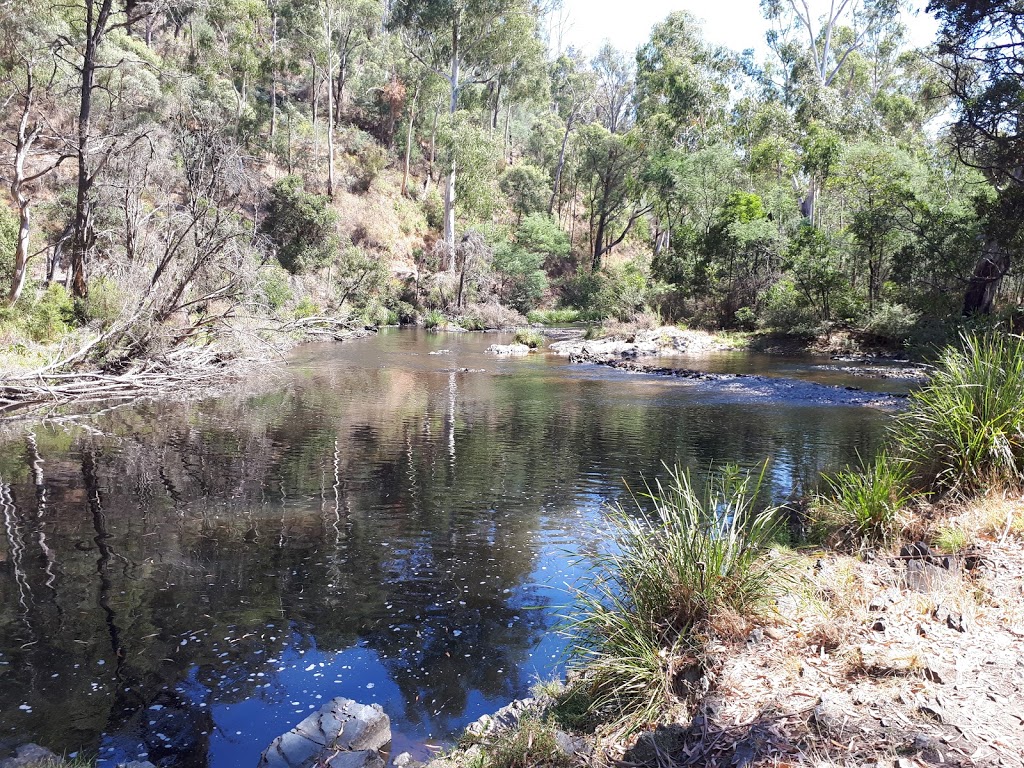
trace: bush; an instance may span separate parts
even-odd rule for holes
[[[95,320],[105,327],[110,326],[121,316],[125,306],[125,296],[119,285],[112,279],[105,277],[99,277],[90,281],[87,311],[89,320]]]
[[[526,345],[531,349],[536,349],[542,347],[544,342],[543,336],[533,331],[521,329],[516,332],[514,338],[514,343]]]
[[[309,297],[307,296],[302,298],[300,302],[296,306],[293,311],[293,315],[295,319],[304,319],[318,315],[321,312],[320,307]]]
[[[434,329],[444,325],[446,323],[446,319],[443,313],[438,310],[433,309],[428,311],[424,317],[424,326],[428,329]]]
[[[436,189],[432,189],[425,197],[423,201],[423,213],[429,228],[433,230],[442,230],[444,223],[444,202],[442,197]]]
[[[289,282],[287,270],[272,265],[267,265],[261,269],[259,275],[260,279],[259,286],[267,305],[273,313],[292,300],[293,294]]]
[[[580,607],[570,626],[576,634],[576,655],[584,664],[584,676],[594,711],[608,714],[616,724],[630,730],[657,719],[699,661],[699,637],[715,630],[721,620],[754,617],[768,607],[783,560],[768,556],[779,526],[778,507],[756,508],[767,464],[758,476],[745,474],[732,465],[708,477],[704,496],[697,495],[687,472],[672,469],[666,486],[659,482],[644,496],[653,503],[653,515],[637,504],[637,510],[614,509],[613,520],[616,527],[610,552],[596,556],[592,584],[577,595]]]
[[[301,178],[292,175],[280,179],[271,186],[267,217],[263,224],[263,230],[277,247],[278,260],[285,269],[294,274],[299,274],[326,266],[338,251],[338,241],[336,233],[337,214],[329,207],[328,197],[306,192]]]
[[[818,522],[819,534],[826,537],[837,535],[844,541],[860,546],[890,543],[900,528],[902,509],[915,498],[909,487],[912,471],[907,463],[891,457],[884,451],[877,454],[872,464],[859,470],[848,469],[824,478],[830,492],[828,497],[820,501],[824,514]]]
[[[926,489],[940,493],[953,492],[969,494],[991,486],[1017,489],[1024,486],[1024,338],[995,331],[984,334],[962,334],[960,348],[950,347],[943,352],[927,385],[910,396],[909,407],[896,421],[895,438],[902,455],[910,461],[918,479]]]
[[[864,329],[872,335],[895,342],[906,342],[914,331],[920,315],[901,304],[881,303],[869,318]]]
[[[23,319],[24,328],[32,340],[39,342],[49,342],[68,332],[75,323],[76,312],[74,302],[61,284],[52,283],[33,303]]]

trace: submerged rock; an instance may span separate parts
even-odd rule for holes
[[[522,344],[512,344],[508,345],[494,344],[485,349],[486,353],[498,355],[526,355],[531,351],[529,346]]]
[[[258,768],[308,768],[325,765],[335,768],[383,768],[384,762],[376,752],[391,741],[390,721],[379,705],[364,705],[346,698],[339,697],[331,700],[288,732],[275,739],[261,755]]]
[[[65,761],[51,751],[36,744],[30,743],[17,747],[16,756],[0,760],[0,768],[36,768],[36,766],[43,765],[56,767],[66,765]]]

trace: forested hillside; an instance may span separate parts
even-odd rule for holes
[[[0,2],[0,170],[7,195],[0,209],[0,279],[6,299],[0,335],[10,365],[48,361],[37,346],[67,337],[107,365],[228,340],[236,346],[280,334],[347,325],[457,321],[467,328],[507,326],[530,319],[633,319],[645,313],[702,326],[814,334],[844,327],[896,343],[937,341],[962,315],[1012,315],[1022,300],[1014,256],[1020,245],[1020,14],[1011,3],[932,1],[941,36],[927,51],[908,48],[905,24],[910,8],[895,0],[831,3],[762,0],[771,54],[761,58],[708,43],[697,19],[682,11],[668,16],[635,53],[605,45],[592,59],[561,46],[557,0],[88,0],[22,2]]]

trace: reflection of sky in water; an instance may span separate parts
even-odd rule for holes
[[[0,748],[31,739],[59,751],[101,750],[102,766],[145,755],[161,764],[218,768],[253,765],[268,742],[335,695],[381,705],[392,719],[396,751],[442,741],[482,714],[490,713],[564,670],[565,640],[555,627],[585,566],[573,557],[605,549],[602,508],[609,502],[630,503],[623,482],[637,493],[677,461],[700,473],[723,459],[751,469],[772,456],[766,479],[777,499],[787,497],[821,471],[871,451],[885,417],[868,410],[718,401],[698,388],[533,355],[525,361],[496,360],[481,353],[494,335],[455,338],[403,331],[360,344],[305,349],[310,364],[273,394],[206,401],[189,407],[150,405],[114,414],[99,425],[110,435],[37,431],[45,487],[33,485],[30,446],[16,440],[0,446]],[[452,376],[447,367],[485,369],[484,373]],[[442,357],[425,354],[442,347],[453,350]]]

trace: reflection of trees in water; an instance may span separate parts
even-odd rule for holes
[[[689,406],[652,397],[609,398],[609,383],[580,379],[416,373],[379,368],[300,376],[283,392],[182,406],[153,404],[104,416],[96,426],[105,434],[38,431],[0,446],[0,500],[6,543],[0,570],[0,719],[0,728],[35,734],[51,747],[75,749],[102,732],[134,733],[158,696],[168,711],[185,711],[200,700],[229,702],[276,694],[263,688],[286,644],[312,645],[331,652],[361,643],[376,653],[404,698],[405,712],[391,714],[439,733],[455,725],[472,692],[499,699],[517,695],[528,682],[515,676],[551,620],[548,614],[523,609],[538,599],[524,586],[537,566],[534,542],[546,519],[623,496],[622,478],[636,486],[640,473],[656,474],[662,461],[701,467],[726,457],[751,466],[770,454],[786,468],[773,477],[783,495],[871,444],[878,426],[853,409],[789,409]],[[178,720],[194,733],[193,754],[206,750],[206,715]],[[186,681],[194,683],[188,696],[171,692]],[[23,700],[32,704],[32,714],[16,713]]]

